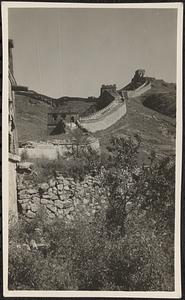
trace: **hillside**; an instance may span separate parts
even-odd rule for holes
[[[176,85],[172,83],[166,83],[166,82],[162,80],[158,80],[151,78],[150,77],[151,84],[152,82],[152,87],[150,91],[149,91],[144,95],[143,95],[141,100],[142,100],[143,105],[147,107],[157,111],[170,117],[175,118],[176,114]]]
[[[176,93],[175,84],[170,84],[163,81],[150,78],[153,87],[142,96],[130,99],[127,103],[127,114],[115,124],[104,131],[96,133],[95,136],[99,137],[103,147],[105,147],[109,137],[116,134],[134,137],[137,133],[141,138],[141,143],[142,149],[141,156],[147,157],[152,149],[161,155],[169,154],[173,154],[175,149],[175,110],[176,106],[175,95]],[[47,102],[39,101],[30,96],[16,94],[16,116],[19,141],[26,141],[30,140],[37,141],[45,141],[48,139],[47,130],[47,113],[51,107]],[[97,100],[93,99],[86,100],[79,98],[72,99],[67,97],[64,97],[57,100],[64,103],[64,109],[72,111],[74,109],[78,108],[80,112],[90,109]],[[60,136],[55,136],[52,138],[60,138]]]
[[[46,140],[47,138],[47,113],[50,106],[50,105],[42,101],[39,101],[30,96],[16,94],[16,121],[18,132],[18,137],[19,141],[28,141],[32,140],[35,141]]]
[[[18,132],[18,137],[19,141],[23,142],[32,140],[35,141],[45,141],[48,139],[47,126],[47,114],[51,108],[52,101],[54,101],[56,105],[60,105],[62,102],[62,109],[64,113],[69,112],[78,111],[79,115],[85,111],[96,102],[96,99],[92,98],[63,97],[58,99],[53,99],[48,97],[44,95],[38,94],[35,92],[29,91],[27,92],[16,92],[15,94],[16,102],[15,100],[16,106],[16,121]],[[55,137],[50,136],[50,139]]]
[[[155,150],[158,155],[162,156],[175,153],[175,133],[176,129],[175,112],[175,100],[174,91],[170,92],[168,88],[166,88],[168,94],[171,98],[166,97],[165,100],[166,106],[164,107],[164,103],[161,98],[157,96],[163,92],[165,88],[162,90],[160,82],[156,82],[156,85],[152,87],[152,89],[142,96],[131,99],[127,102],[127,112],[126,116],[122,117],[118,122],[106,130],[101,132],[99,132],[95,135],[100,138],[102,145],[105,150],[108,138],[112,135],[119,135],[129,137],[135,137],[135,135],[139,135],[141,139],[141,152],[140,154],[141,160],[145,159],[146,161],[150,154],[151,150]],[[146,105],[145,101],[149,101],[150,98],[152,100]],[[171,102],[173,102],[173,111],[171,108]],[[158,100],[153,102],[153,98]],[[164,108],[163,111],[160,107]]]

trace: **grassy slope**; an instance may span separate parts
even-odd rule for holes
[[[152,82],[152,86],[151,90],[146,93],[142,98],[143,105],[173,118],[175,118],[176,114],[176,89],[175,84],[171,83],[167,83],[162,80],[154,80],[153,78]]]
[[[176,104],[175,97],[175,90],[173,84],[167,84],[162,81],[155,80],[152,85],[152,89],[143,95],[139,97],[131,99],[127,102],[127,115],[123,117],[115,124],[106,130],[96,134],[101,140],[102,145],[105,149],[107,142],[108,138],[112,135],[116,135],[129,136],[134,137],[137,133],[141,138],[141,152],[140,154],[141,160],[145,159],[146,161],[150,154],[151,150],[155,150],[160,156],[171,154],[174,154],[175,148],[175,126],[176,122],[174,117],[175,115],[175,108]],[[142,103],[151,96],[151,102],[147,106]],[[156,96],[163,93],[165,94],[166,97],[162,98]],[[152,97],[156,97],[157,101],[153,101]],[[163,100],[165,98],[165,106]],[[166,95],[170,95],[172,97],[166,96]]]
[[[50,106],[47,104],[37,100],[33,99],[29,96],[30,97],[20,95],[16,95],[16,120],[18,131],[18,135],[19,141],[30,141],[32,140],[36,141],[45,140],[47,136],[47,113]]]

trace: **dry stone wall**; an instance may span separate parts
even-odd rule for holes
[[[49,219],[62,218],[69,221],[79,217],[85,217],[89,218],[93,217],[96,212],[106,207],[107,201],[106,190],[100,185],[101,179],[101,175],[95,177],[87,176],[85,177],[84,181],[80,182],[79,181],[75,182],[72,178],[64,178],[60,172],[56,172],[56,176],[47,181],[37,185],[31,179],[31,175],[18,174],[17,180],[18,186],[18,204],[19,210],[27,219],[31,219],[35,218],[38,212],[44,209]]]

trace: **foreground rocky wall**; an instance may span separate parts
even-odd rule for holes
[[[45,211],[49,219],[62,218],[65,220],[73,220],[78,217],[85,217],[92,218],[96,212],[106,207],[107,203],[106,198],[107,200],[106,191],[101,186],[101,176],[92,177],[90,176],[86,176],[83,182],[76,182],[71,178],[64,178],[60,172],[56,172],[56,176],[47,181],[40,184],[34,183],[31,175],[18,174],[17,180],[18,190],[18,202],[19,212],[25,216],[28,220],[34,219],[39,211]]]

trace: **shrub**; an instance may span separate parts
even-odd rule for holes
[[[53,162],[39,161],[37,165],[41,169],[46,168],[48,174],[60,168],[66,176],[71,176],[79,179],[92,172],[102,174],[102,184],[105,188],[108,199],[108,208],[98,214],[89,222],[85,219],[77,219],[72,223],[68,224],[61,220],[57,219],[52,224],[48,224],[42,212],[32,223],[18,222],[16,226],[10,227],[9,240],[9,289],[58,290],[131,290],[135,291],[152,290],[174,290],[174,270],[173,266],[174,258],[174,186],[175,174],[173,157],[157,160],[154,153],[151,156],[151,164],[146,167],[137,165],[137,155],[140,143],[138,137],[134,143],[131,139],[114,138],[110,143],[108,156],[100,156],[85,154],[75,160],[71,156],[66,160],[57,160]],[[49,245],[45,252],[38,250],[29,251],[17,246],[29,242],[34,236],[36,227],[41,229],[43,238]]]

